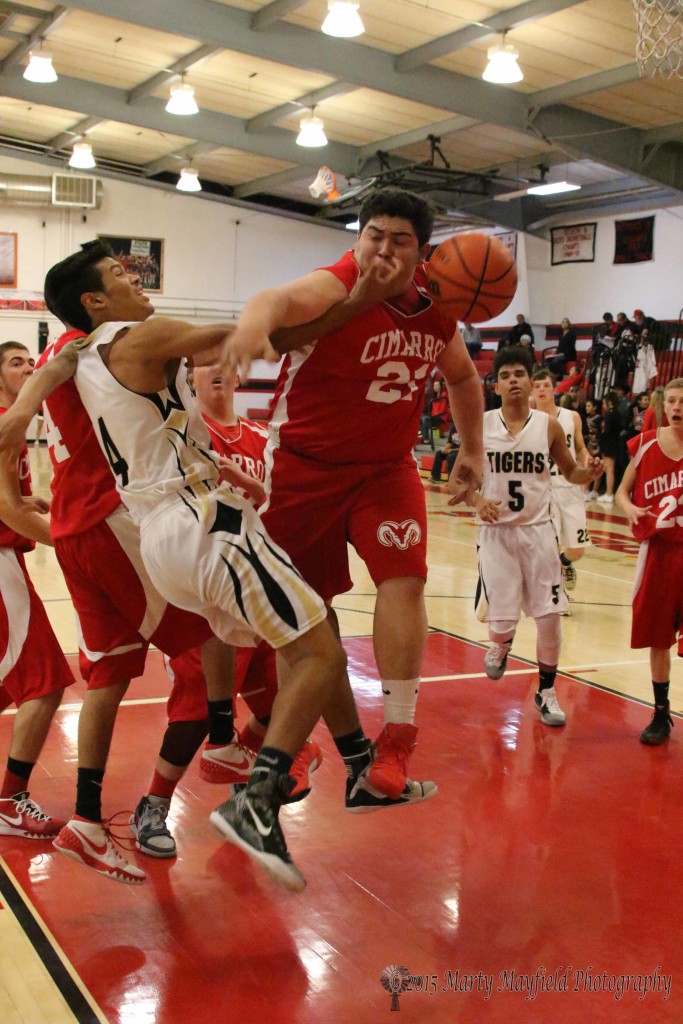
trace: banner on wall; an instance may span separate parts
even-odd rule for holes
[[[637,263],[651,261],[653,257],[654,216],[650,216],[626,221],[615,221],[615,245],[614,264]]]
[[[574,262],[595,262],[595,239],[597,222],[560,227],[551,228],[551,264],[555,265]]]
[[[494,237],[498,238],[503,244],[507,246],[511,253],[512,257],[516,260],[517,256],[517,232],[506,232],[504,233],[495,233]]]

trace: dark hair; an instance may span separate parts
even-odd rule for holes
[[[532,373],[531,379],[532,381],[549,379],[554,386],[555,383],[555,377],[549,369],[545,368],[539,368]]]
[[[27,346],[22,343],[15,341],[8,341],[0,344],[0,369],[4,363],[5,352],[12,350],[19,349],[29,352],[29,350]]]
[[[80,252],[74,253],[52,267],[46,275],[44,286],[44,298],[49,310],[65,325],[81,330],[89,334],[94,329],[91,321],[81,302],[81,296],[87,291],[98,291],[103,289],[101,274],[96,264],[108,257],[113,257],[113,252],[109,246],[99,240],[82,244]]]
[[[496,381],[500,370],[504,366],[521,364],[526,370],[531,378],[534,362],[528,347],[514,345],[505,347],[498,352],[494,358],[493,365],[493,374]]]
[[[609,312],[605,312],[602,317],[603,321],[609,320],[613,320],[613,315]]]
[[[374,192],[363,201],[359,211],[359,233],[361,233],[370,219],[377,216],[399,217],[409,221],[414,229],[420,248],[428,243],[432,233],[436,210],[429,201],[409,191],[397,188],[384,188]]]

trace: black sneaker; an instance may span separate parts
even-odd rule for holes
[[[665,742],[668,738],[673,727],[673,722],[669,712],[669,702],[663,709],[656,706],[650,723],[641,734],[640,739],[641,743],[647,745],[659,745]]]
[[[408,779],[402,793],[396,798],[390,798],[371,786],[366,777],[366,773],[362,773],[359,777],[347,780],[345,805],[347,810],[352,813],[366,813],[389,807],[415,804],[429,799],[437,794],[438,790],[437,785],[432,781],[418,782]]]
[[[292,891],[302,891],[307,883],[292,861],[278,819],[280,806],[293,787],[295,781],[288,776],[260,772],[253,776],[246,787],[210,814],[210,821],[227,840],[237,846],[264,868],[278,884]]]

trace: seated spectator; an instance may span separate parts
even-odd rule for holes
[[[652,344],[656,351],[664,351],[669,349],[671,345],[671,337],[667,329],[654,318],[650,316],[646,316],[642,310],[635,309],[633,319],[633,332],[638,342]]]
[[[473,357],[482,349],[483,345],[481,333],[479,329],[468,322],[464,322],[462,334],[466,347],[471,357]]]
[[[632,436],[642,432],[645,415],[650,403],[650,397],[647,391],[643,391],[637,395],[633,403],[632,410]]]
[[[592,332],[592,347],[595,348],[603,347],[605,349],[610,350],[614,348],[618,331],[618,326],[610,312],[605,312],[602,319],[602,323],[595,326]]]
[[[560,335],[557,346],[545,350],[543,354],[547,366],[557,379],[561,381],[567,362],[577,362],[576,344],[577,340],[576,332],[568,318],[564,318],[561,323]]]
[[[433,393],[426,396],[421,423],[421,429],[422,443],[427,444],[432,444],[432,429],[445,423],[449,417],[449,404],[447,392],[442,380],[438,378],[433,381]]]
[[[569,374],[555,386],[555,392],[556,398],[570,391],[571,388],[581,388],[584,382],[584,372],[582,367],[578,364],[571,368]]]
[[[440,482],[443,463],[445,459],[447,466],[447,480],[455,463],[460,445],[460,439],[455,425],[452,425],[449,432],[447,441],[445,445],[437,450],[434,456],[434,461],[431,473],[431,479],[436,482]]]
[[[520,344],[524,335],[528,336],[530,340],[533,351],[534,335],[533,330],[523,314],[517,314],[516,319],[517,323],[511,329],[509,336],[511,344]]]
[[[532,336],[528,334],[522,334],[519,340],[519,345],[528,349],[529,349],[533,356],[534,350],[534,345]]]
[[[633,329],[635,325],[631,323],[624,312],[619,312],[616,317],[617,329],[617,337],[621,336],[626,331],[633,333]]]

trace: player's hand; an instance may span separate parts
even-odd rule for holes
[[[357,281],[349,295],[349,301],[360,310],[365,309],[374,304],[394,297],[403,290],[403,283],[402,278],[405,272],[399,261],[394,257],[385,257],[375,256],[368,267],[360,274]]]
[[[599,478],[604,473],[605,469],[604,465],[601,459],[595,456],[590,456],[585,466],[586,471],[589,475],[591,481]]]
[[[463,501],[470,490],[478,490],[483,478],[483,453],[471,455],[465,452],[461,446],[452,471],[447,482],[448,493],[453,496],[449,499],[448,505],[454,505]]]
[[[493,523],[498,521],[500,514],[500,508],[503,502],[489,499],[484,499],[477,509],[477,516],[484,522],[489,523]]]
[[[26,430],[28,425],[23,417],[21,418],[15,414],[10,409],[4,415],[0,417],[0,451],[14,452],[18,456],[26,445]]]
[[[652,506],[640,507],[631,504],[625,510],[625,511],[630,527],[636,526],[641,519],[646,518],[658,519],[657,515],[651,511]]]
[[[252,362],[258,359],[278,363],[282,357],[274,348],[267,334],[255,333],[238,326],[228,337],[224,357],[221,367],[222,372],[233,373],[238,373],[243,381],[248,380],[249,370]]]
[[[28,510],[41,514],[47,514],[50,510],[50,503],[41,497],[34,495],[22,497],[22,502],[27,509]]]
[[[230,487],[241,489],[257,507],[265,500],[265,489],[263,483],[249,475],[239,468],[233,460],[225,456],[217,455],[216,459],[219,470],[219,482],[226,482]]]

